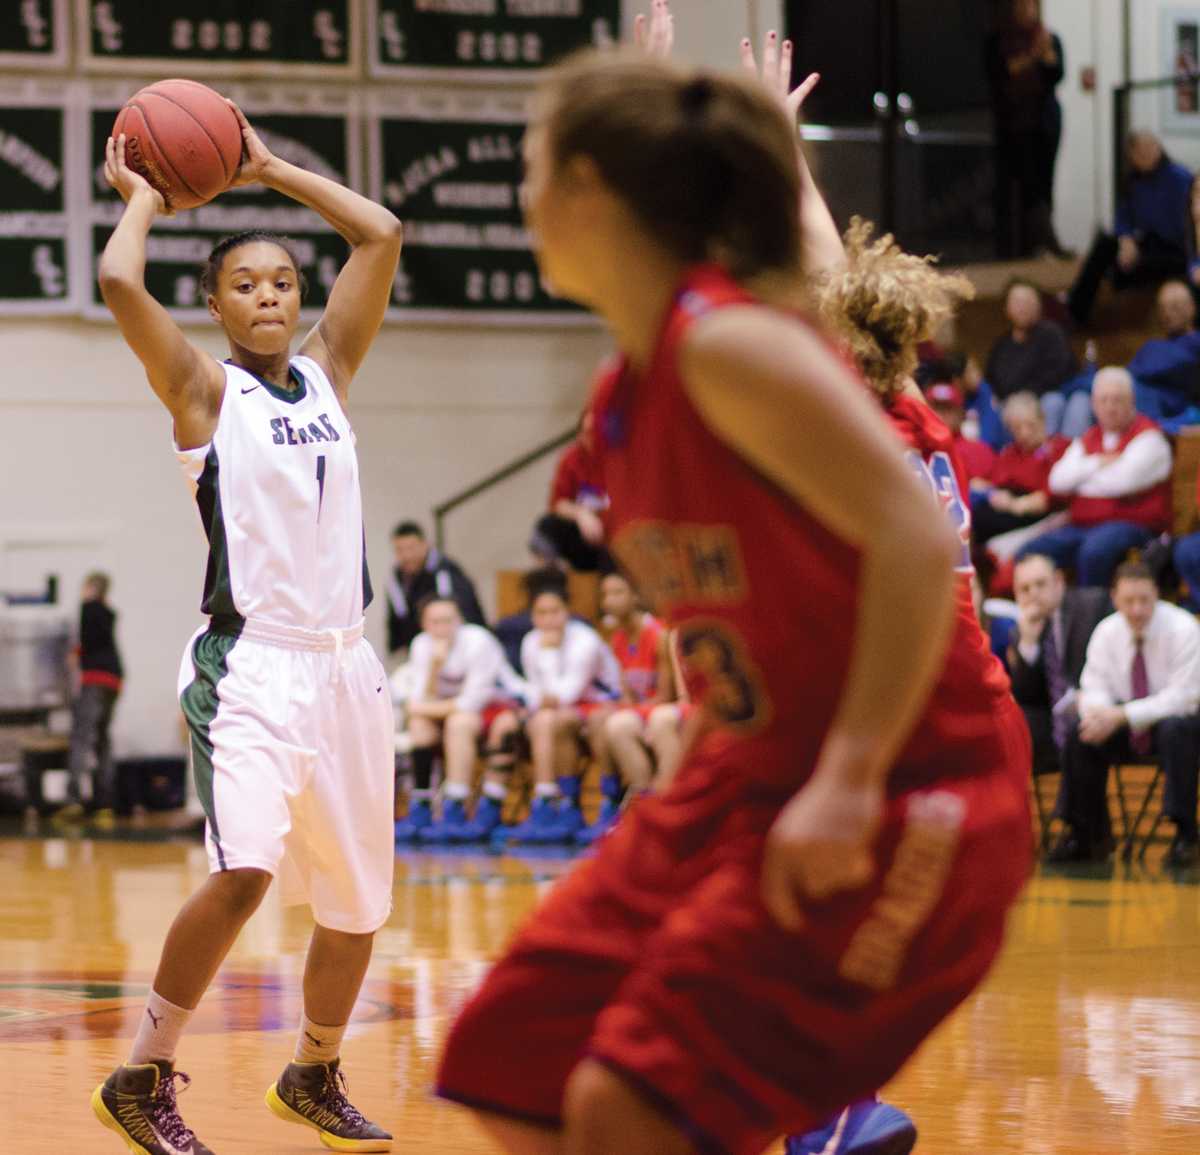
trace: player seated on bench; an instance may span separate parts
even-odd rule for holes
[[[640,605],[630,582],[620,573],[609,573],[602,579],[600,589],[601,608],[609,645],[621,669],[621,698],[610,706],[596,711],[589,720],[588,737],[595,758],[601,767],[601,810],[596,822],[580,831],[575,841],[588,846],[609,829],[616,820],[626,787],[637,794],[650,788],[655,772],[657,742],[678,741],[678,713],[673,707],[673,675],[667,629]]]
[[[521,645],[522,668],[534,694],[535,708],[523,722],[529,745],[535,794],[528,820],[516,826],[498,828],[496,838],[505,842],[540,844],[571,842],[584,825],[579,803],[580,781],[578,773],[579,744],[588,717],[620,696],[620,669],[610,649],[592,627],[571,618],[563,591],[546,587],[535,596],[531,608],[533,627]],[[501,714],[496,726],[510,727],[517,719],[514,711],[512,720]]]
[[[487,776],[475,813],[469,820],[466,808],[473,787],[479,742],[483,739],[489,751],[505,746],[504,729],[499,719],[524,700],[528,688],[506,661],[500,642],[484,627],[465,622],[457,603],[450,597],[428,597],[419,609],[422,632],[414,639],[410,654],[410,676],[413,693],[406,706],[414,781],[407,818],[396,826],[396,840],[431,842],[484,840],[498,823],[506,785],[494,775]],[[431,782],[433,763],[440,746],[444,760],[444,804],[440,822],[433,823]]]

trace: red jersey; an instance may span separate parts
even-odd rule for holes
[[[623,684],[637,703],[641,704],[653,698],[658,689],[659,655],[663,636],[665,632],[663,625],[650,614],[643,614],[641,625],[636,641],[632,643],[625,629],[614,630],[609,639],[609,644],[621,667]]]
[[[953,440],[959,456],[966,470],[969,480],[986,479],[993,468],[997,455],[986,443],[964,437],[960,435]]]
[[[1024,450],[1014,443],[1005,446],[996,457],[987,479],[997,487],[1022,495],[1037,493],[1049,494],[1049,475],[1052,468],[1069,446],[1069,439],[1059,436],[1048,437],[1039,447],[1031,451]]]
[[[552,512],[558,501],[565,499],[598,513],[606,509],[609,501],[598,461],[579,441],[574,441],[565,449],[558,462],[552,485],[549,505]]]
[[[610,545],[657,616],[678,630],[678,648],[688,693],[715,729],[705,741],[741,746],[746,775],[797,788],[811,772],[837,708],[850,661],[859,590],[859,553],[756,469],[708,427],[687,396],[678,371],[679,344],[696,318],[711,310],[753,299],[718,268],[692,269],[676,294],[645,375],[638,379],[626,364],[603,374],[592,397],[598,451],[611,500],[608,522]],[[1008,696],[1007,680],[972,613],[960,612],[952,649],[938,687],[888,782],[893,792],[994,767],[1005,759],[994,718],[998,701]],[[951,511],[967,519],[964,481],[953,474],[949,432],[926,406],[901,401],[892,420],[918,452],[912,458]],[[966,611],[971,608],[967,578],[960,589]]]

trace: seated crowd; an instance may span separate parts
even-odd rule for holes
[[[481,843],[589,845],[616,821],[623,798],[667,783],[679,759],[687,712],[667,630],[640,606],[629,582],[619,572],[607,571],[599,579],[600,629],[570,613],[566,571],[550,565],[526,576],[528,612],[497,623],[496,632],[466,620],[466,610],[453,591],[431,593],[414,608],[421,626],[393,680],[394,696],[405,709],[404,742],[412,775],[406,814],[396,822],[396,841],[435,845]],[[527,819],[506,825],[503,817],[515,770],[526,765],[532,794]],[[581,807],[582,774],[592,762],[599,766],[601,801],[596,821],[586,824]],[[441,763],[440,807],[435,806],[434,776]],[[515,638],[518,645],[511,656],[500,638]],[[475,802],[477,766],[482,759],[483,775]]]

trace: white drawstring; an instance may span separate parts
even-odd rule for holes
[[[334,660],[332,668],[331,684],[338,685],[341,681],[342,675],[346,668],[346,651],[344,643],[344,631],[339,629],[330,629],[323,632],[332,637],[334,642]]]

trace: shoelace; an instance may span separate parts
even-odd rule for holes
[[[335,1072],[330,1072],[327,1076],[322,1095],[325,1105],[352,1126],[362,1127],[367,1125],[367,1120],[348,1100],[348,1082],[343,1072],[339,1069]]]
[[[176,1147],[181,1148],[194,1142],[195,1138],[194,1134],[184,1123],[178,1112],[175,1080],[182,1080],[183,1090],[187,1088],[191,1081],[189,1076],[176,1070],[169,1078],[161,1079],[153,1099],[153,1105],[147,1113],[153,1124],[164,1138]]]

